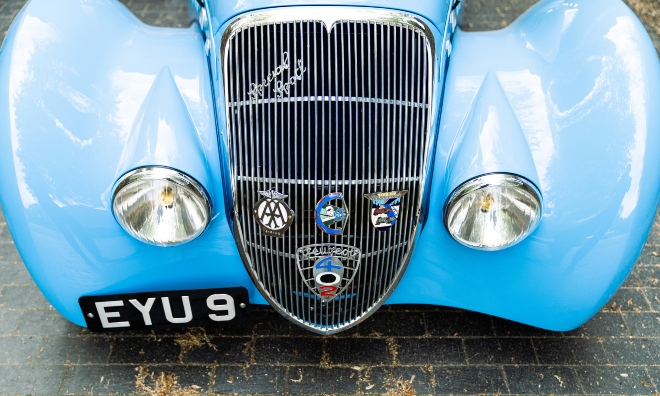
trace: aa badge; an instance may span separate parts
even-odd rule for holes
[[[375,228],[380,231],[385,231],[394,226],[398,218],[401,204],[401,198],[407,193],[407,189],[406,190],[398,191],[368,194],[363,195],[372,202],[371,221]]]
[[[296,260],[299,272],[308,288],[319,298],[327,302],[331,301],[339,295],[352,283],[360,264],[361,252],[359,248],[341,244],[314,244],[298,248],[296,254]]]
[[[263,233],[269,236],[281,237],[292,224],[294,217],[293,211],[282,200],[288,196],[273,190],[258,192],[262,197],[255,205],[253,211],[254,216]]]
[[[324,196],[318,203],[315,210],[315,219],[318,226],[321,230],[331,235],[340,235],[349,216],[347,207],[344,200],[343,193],[339,192],[335,192]]]

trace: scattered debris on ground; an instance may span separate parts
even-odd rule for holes
[[[291,378],[290,380],[293,382],[298,383],[302,382],[303,378],[302,370],[300,369],[298,369],[298,372],[299,378],[295,379]]]
[[[388,379],[385,384],[386,391],[385,396],[413,396],[417,395],[416,391],[414,390],[413,383],[415,376],[413,375],[409,380],[405,380],[401,377],[394,379]]]
[[[320,365],[322,368],[326,368],[330,367],[331,363],[331,357],[329,353],[327,352],[325,342],[324,343],[320,360]]]
[[[178,377],[173,373],[168,373],[162,372],[157,375],[148,371],[146,367],[139,367],[135,385],[136,393],[140,395],[153,396],[191,396],[200,395],[201,387],[197,385],[193,385],[183,388],[178,384]]]
[[[399,345],[397,344],[395,339],[393,337],[389,337],[386,339],[388,350],[389,355],[392,356],[393,363],[395,363],[396,364],[398,352]]]
[[[178,360],[180,364],[183,359],[184,354],[194,348],[203,346],[207,345],[217,351],[217,348],[211,341],[203,328],[198,327],[189,329],[186,333],[180,334],[178,332],[174,338],[174,342],[180,346],[180,352]]]

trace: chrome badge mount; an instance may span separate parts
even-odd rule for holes
[[[296,255],[298,269],[307,287],[319,298],[327,302],[331,301],[339,295],[352,283],[360,264],[361,252],[359,248],[341,244],[314,244],[298,248]]]
[[[348,209],[344,199],[343,193],[339,192],[335,192],[324,196],[317,204],[315,210],[315,220],[318,227],[327,234],[333,235],[337,235],[341,234],[349,215]]]
[[[407,193],[407,189],[402,191],[396,191],[379,193],[365,194],[365,198],[370,199],[372,204],[371,215],[371,222],[376,229],[380,231],[385,231],[391,228],[396,222],[399,215],[401,204],[401,198]]]
[[[280,237],[288,230],[293,222],[294,217],[294,213],[283,200],[287,195],[278,192],[274,190],[258,191],[262,198],[255,203],[253,211],[254,216],[263,233],[269,236]]]

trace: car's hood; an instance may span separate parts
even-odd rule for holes
[[[348,6],[375,7],[393,9],[410,12],[416,14],[425,18],[432,22],[441,31],[443,31],[448,8],[454,0],[417,0],[404,2],[400,0],[363,0],[359,1],[351,0],[230,0],[212,0],[208,2],[211,13],[211,18],[215,19],[213,26],[217,28],[221,26],[228,20],[239,14],[255,10],[274,7],[303,6],[318,5],[329,6],[327,5]]]

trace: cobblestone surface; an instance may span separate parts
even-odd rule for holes
[[[66,321],[46,302],[24,268],[0,210],[0,394],[122,394],[177,395],[203,393],[296,394],[386,394],[391,395],[442,394],[657,394],[660,386],[660,259],[660,219],[656,221],[636,267],[618,294],[587,324],[571,332],[553,333],[481,314],[439,307],[423,306],[385,307],[355,329],[327,339],[300,330],[267,307],[254,307],[253,325],[184,332],[93,334]],[[473,30],[501,28],[536,1],[532,0],[472,0],[466,10],[465,27]],[[186,26],[187,15],[183,1],[125,0],[125,4],[144,21],[161,26]],[[0,31],[3,35],[22,4],[23,0],[0,0]],[[633,0],[646,14],[656,16],[659,4]]]

